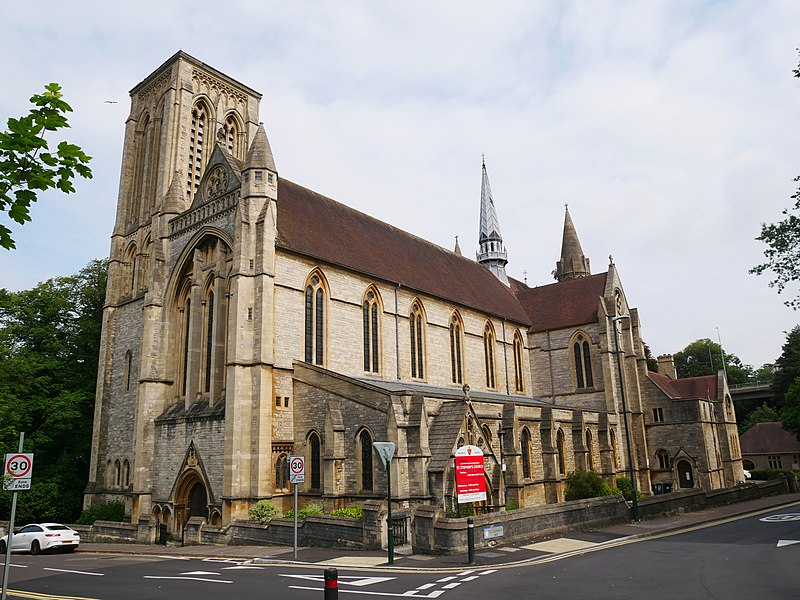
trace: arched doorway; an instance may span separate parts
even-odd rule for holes
[[[676,466],[678,474],[680,488],[694,488],[693,472],[690,463],[686,460],[680,460]]]
[[[196,516],[207,518],[208,516],[207,503],[207,496],[205,486],[199,481],[194,484],[189,493],[187,501],[187,510],[186,519]]]

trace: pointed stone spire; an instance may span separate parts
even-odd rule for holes
[[[590,267],[590,261],[584,254],[568,209],[568,205],[565,205],[565,217],[562,241],[561,257],[556,266],[555,277],[559,282],[586,277],[591,274]]]
[[[455,244],[454,253],[459,256],[463,256],[460,247],[458,239],[458,237],[456,234],[455,239]]]
[[[161,212],[167,214],[178,214],[184,211],[186,208],[181,181],[182,180],[180,171],[175,171],[173,179],[167,192],[164,197],[162,204]]]
[[[499,226],[499,222],[493,200],[485,163],[482,157],[482,174],[479,242],[479,249],[476,255],[477,261],[487,267],[502,282],[507,286],[510,286],[505,270],[505,266],[508,261]]]
[[[271,148],[264,128],[263,123],[259,123],[258,128],[247,154],[245,161],[244,169],[267,169],[277,173]]]

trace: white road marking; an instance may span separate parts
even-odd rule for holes
[[[147,575],[142,578],[149,579],[176,580],[187,580],[218,583],[229,584],[235,583],[233,581],[195,577],[171,576],[153,576]]]
[[[263,567],[247,565],[235,565],[237,566],[223,567],[223,570],[263,570]]]
[[[478,579],[479,576],[477,575],[472,575],[474,576],[467,577],[461,580],[462,582],[466,582]]]
[[[763,522],[775,522],[796,521],[800,520],[800,513],[788,513],[784,514],[770,515],[759,519],[759,520]]]
[[[190,571],[192,572],[187,572],[179,573],[182,575],[218,575],[220,574],[216,572],[200,571]]]
[[[461,585],[461,582],[453,582],[443,586],[444,589],[452,589]]]
[[[497,569],[491,569],[493,570],[488,570],[478,573],[478,575],[486,575],[491,574],[497,572]]]
[[[779,540],[777,544],[778,548],[782,547],[796,544],[800,544],[800,540]]]
[[[339,585],[347,585],[359,587],[362,587],[395,579],[395,577],[371,577],[349,576],[339,576],[338,579]],[[324,576],[316,575],[286,574],[280,574],[278,575],[292,578],[301,579],[324,583]],[[345,581],[349,579],[350,581]]]
[[[426,598],[434,599],[437,598],[444,593],[444,590],[433,591],[426,595],[417,595],[415,590],[402,593],[378,592],[363,590],[349,590],[340,588],[338,593],[369,595],[393,597],[401,597],[408,598],[408,597],[425,599]],[[318,592],[322,588],[316,587],[292,586],[287,586],[291,589],[308,590]]]
[[[19,564],[9,563],[9,565],[10,567],[27,568],[29,567],[29,565],[25,565]],[[0,562],[0,565],[5,566],[5,564],[4,562]]]
[[[190,557],[170,556],[164,555],[160,555],[157,557],[161,559],[187,561],[192,559]]]
[[[475,572],[475,570],[467,570],[457,574],[458,577],[469,575]]]
[[[95,576],[104,576],[104,573],[90,572],[80,571],[74,570],[70,570],[44,567],[43,570],[58,572],[77,574]]]
[[[433,583],[428,583],[417,587],[416,589],[419,590],[423,590],[428,589],[435,586],[435,584]]]
[[[455,580],[458,577],[454,576],[448,576],[450,577],[446,577],[436,580],[437,583],[443,583]]]

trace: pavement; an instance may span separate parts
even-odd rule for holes
[[[559,536],[533,542],[520,541],[509,544],[499,543],[491,547],[476,549],[474,566],[485,567],[542,560],[567,553],[581,553],[602,547],[708,525],[756,512],[787,508],[800,503],[800,492],[764,498],[636,522],[609,525],[595,530],[564,533]],[[394,564],[389,566],[387,550],[362,550],[309,547],[299,547],[295,558],[293,547],[277,546],[232,546],[224,545],[182,546],[106,543],[82,543],[78,551],[108,554],[151,555],[175,558],[195,558],[257,563],[313,565],[347,568],[384,568],[438,570],[462,569],[469,564],[467,554],[439,555],[413,554],[410,546],[395,547]]]

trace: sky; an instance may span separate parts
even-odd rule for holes
[[[44,193],[32,208],[33,221],[21,227],[0,217],[14,232],[17,250],[0,250],[0,289],[25,290],[49,278],[76,273],[92,259],[107,257],[114,220],[125,122],[130,108],[129,90],[180,49],[263,94],[261,114],[281,176],[452,250],[456,235],[464,255],[475,256],[479,223],[481,160],[484,156],[509,261],[506,272],[532,286],[549,284],[559,255],[566,203],[594,273],[605,272],[611,255],[619,271],[629,304],[639,309],[643,338],[655,354],[674,353],[698,338],[719,339],[728,352],[757,367],[778,357],[787,332],[800,322],[800,315],[782,304],[799,289],[791,286],[782,296],[768,286],[769,278],[747,273],[763,259],[764,244],[756,240],[762,222],[775,222],[791,201],[800,167],[798,116],[800,81],[791,74],[800,59],[800,1],[502,1],[314,1],[230,0],[224,3],[140,0],[135,3],[38,1],[35,6],[13,1],[0,3],[0,124],[29,110],[28,98],[50,82],[59,82],[71,107],[70,129],[50,140],[68,139],[92,155],[93,180],[78,180],[76,194]]]

